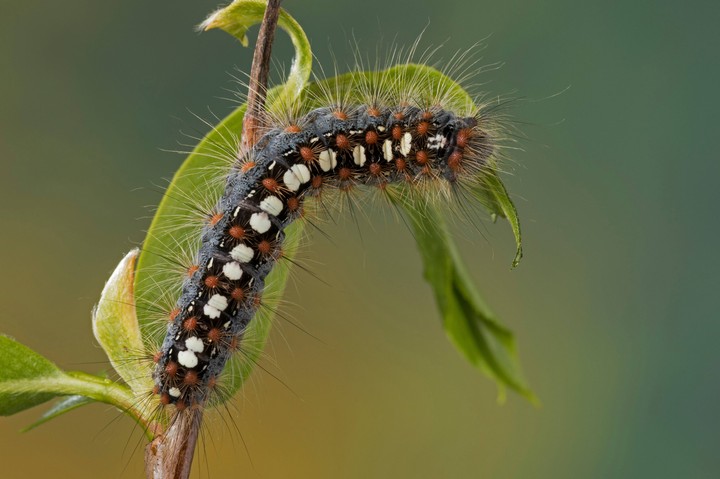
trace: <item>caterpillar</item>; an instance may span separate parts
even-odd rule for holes
[[[317,108],[287,126],[269,129],[252,150],[244,154],[231,169],[227,177],[225,190],[208,225],[204,229],[195,269],[186,281],[174,312],[154,370],[155,391],[162,404],[173,404],[179,409],[205,403],[232,352],[237,348],[259,305],[266,276],[281,256],[286,226],[303,216],[305,198],[319,197],[329,190],[348,192],[356,187],[367,186],[383,190],[395,183],[415,188],[441,182],[450,186],[481,173],[494,149],[491,133],[483,128],[482,115],[461,116],[438,105],[405,104],[392,106],[362,105]]]
[[[285,85],[267,91],[268,99],[258,141],[250,148],[241,148],[242,106],[209,133],[191,153],[192,169],[180,169],[165,196],[146,239],[136,273],[136,304],[142,328],[153,363],[145,400],[154,405],[158,421],[195,420],[181,411],[202,411],[207,406],[224,402],[236,391],[262,349],[269,325],[262,310],[273,312],[275,279],[287,273],[283,260],[291,264],[296,241],[295,225],[312,224],[348,203],[352,216],[358,194],[373,192],[408,218],[424,254],[429,251],[428,240],[442,242],[441,255],[452,257],[452,247],[434,205],[443,202],[462,215],[469,215],[473,202],[485,204],[495,214],[507,215],[507,193],[496,175],[506,139],[502,100],[487,102],[480,96],[472,97],[462,86],[483,70],[477,66],[474,47],[453,56],[440,70],[428,65],[437,50],[427,48],[415,62],[420,37],[407,51],[391,50],[386,65],[367,68],[356,44],[356,64],[349,73],[308,83],[313,60],[300,48]],[[229,7],[212,14],[201,27],[221,27],[243,41],[243,30],[237,30]],[[281,10],[280,23],[298,46],[308,41]],[[494,362],[490,372],[521,392],[525,389]],[[435,224],[440,234],[417,235],[418,230],[432,229]],[[474,362],[475,352],[462,351]],[[519,242],[519,230],[512,228]],[[258,3],[260,15],[265,6]]]

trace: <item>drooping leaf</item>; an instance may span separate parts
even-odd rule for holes
[[[433,288],[436,300],[441,313],[446,334],[468,361],[497,381],[502,394],[502,386],[506,386],[534,401],[535,397],[522,376],[512,333],[500,324],[478,294],[449,235],[441,214],[431,204],[419,209],[417,205],[407,203],[406,199],[399,202],[410,220],[415,238],[423,260],[425,278]]]
[[[517,267],[523,254],[522,247],[522,240],[519,220],[516,209],[504,185],[498,176],[494,169],[489,169],[479,180],[479,184],[475,186],[472,190],[473,195],[489,210],[494,222],[499,215],[499,217],[506,218],[509,222],[515,238],[516,244],[516,255],[512,263],[512,267]]]

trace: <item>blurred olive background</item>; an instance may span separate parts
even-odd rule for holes
[[[514,394],[498,406],[494,384],[465,362],[445,337],[409,232],[390,217],[371,222],[361,218],[362,239],[350,220],[324,226],[333,243],[316,233],[303,254],[305,264],[327,284],[299,271],[288,291],[286,309],[319,341],[279,320],[262,364],[274,377],[258,368],[231,410],[211,417],[193,477],[294,478],[720,478],[718,271],[718,110],[720,8],[716,2],[622,1],[375,1],[288,0],[284,4],[306,29],[320,60],[329,65],[329,43],[340,63],[345,63],[353,35],[371,50],[380,36],[408,45],[426,25],[425,44],[445,43],[441,58],[487,37],[483,63],[504,62],[504,67],[479,77],[491,94],[519,96],[512,113],[526,135],[506,177],[523,221],[526,255],[519,268],[510,270],[514,244],[507,223],[483,225],[484,238],[468,227],[457,230],[464,258],[492,308],[516,333],[526,373],[544,405],[537,409]],[[197,34],[192,27],[217,5],[209,1],[24,2],[3,0],[0,4],[0,195],[3,231],[1,239],[0,329],[68,368],[99,372],[109,368],[90,331],[90,310],[120,256],[141,240],[164,179],[172,176],[183,156],[162,150],[185,150],[208,129],[195,115],[212,122],[232,111],[233,69],[248,70],[251,53],[221,31]],[[43,412],[41,407],[0,421],[2,477],[141,477],[143,439],[131,422],[106,405],[91,405],[26,434],[17,432]],[[281,33],[274,53],[285,65],[291,53],[289,40]]]

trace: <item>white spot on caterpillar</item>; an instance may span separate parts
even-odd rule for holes
[[[253,258],[254,252],[251,248],[244,244],[240,244],[231,250],[230,255],[232,258],[241,263],[249,262]]]
[[[319,164],[321,168],[325,173],[333,169],[337,166],[336,153],[332,150],[323,150],[319,155]]]
[[[274,161],[269,165],[268,170],[273,170],[276,165],[276,162]]]
[[[207,304],[216,309],[222,311],[226,309],[228,305],[228,299],[224,296],[219,294],[215,294],[208,300]]]
[[[366,161],[365,152],[365,148],[361,145],[357,145],[353,150],[353,155],[354,163],[359,166],[363,166],[364,165]]]
[[[412,135],[409,133],[405,133],[402,138],[400,144],[400,151],[403,156],[407,156],[411,149]]]
[[[233,280],[239,280],[242,276],[243,272],[238,262],[228,262],[223,267],[223,273],[228,279]]]
[[[260,213],[253,213],[250,218],[249,222],[251,227],[258,233],[264,233],[268,231],[271,227],[271,223],[266,212],[262,212]]]
[[[196,353],[202,353],[204,349],[204,345],[202,340],[197,337],[193,336],[189,337],[185,340],[185,344],[187,349]]]
[[[319,140],[319,138],[318,137],[314,137],[310,139],[310,143],[313,144],[318,142]]]
[[[173,387],[168,390],[169,395],[173,397],[180,397],[181,393],[178,387]]]
[[[220,317],[221,312],[217,309],[211,306],[206,304],[203,308],[203,311],[205,315],[212,319],[216,319],[216,318]]]
[[[281,200],[275,196],[271,196],[273,195],[267,197],[260,202],[260,208],[270,214],[277,216],[281,213],[283,208],[283,204]]]
[[[377,126],[377,128],[378,132],[382,132],[386,131],[386,127],[385,127],[381,125]]]
[[[437,150],[445,147],[446,143],[446,139],[442,134],[438,134],[428,139],[429,146],[428,144],[429,149],[433,149]]]
[[[310,179],[310,172],[306,165],[300,164],[296,164],[291,167],[291,171],[293,171],[298,179],[299,179],[301,183],[307,183]]]
[[[383,146],[383,156],[385,160],[389,162],[389,161],[393,160],[393,154],[392,143],[390,139],[384,141]]]
[[[178,354],[178,362],[183,366],[187,368],[194,368],[198,363],[198,359],[194,352],[190,350],[180,351]]]
[[[298,190],[300,186],[300,181],[299,179],[292,170],[287,170],[283,176],[283,181],[286,186],[289,190],[294,192]]]

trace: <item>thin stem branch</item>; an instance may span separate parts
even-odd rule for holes
[[[258,140],[258,133],[265,124],[266,120],[264,110],[270,65],[270,60],[272,45],[280,11],[281,0],[269,0],[259,32],[254,54],[248,89],[248,107],[243,121],[242,150],[249,150]]]
[[[189,478],[195,447],[201,426],[204,406],[199,405],[181,412],[178,411],[165,434],[158,434],[146,448],[145,461],[146,475],[148,479],[185,479]]]

